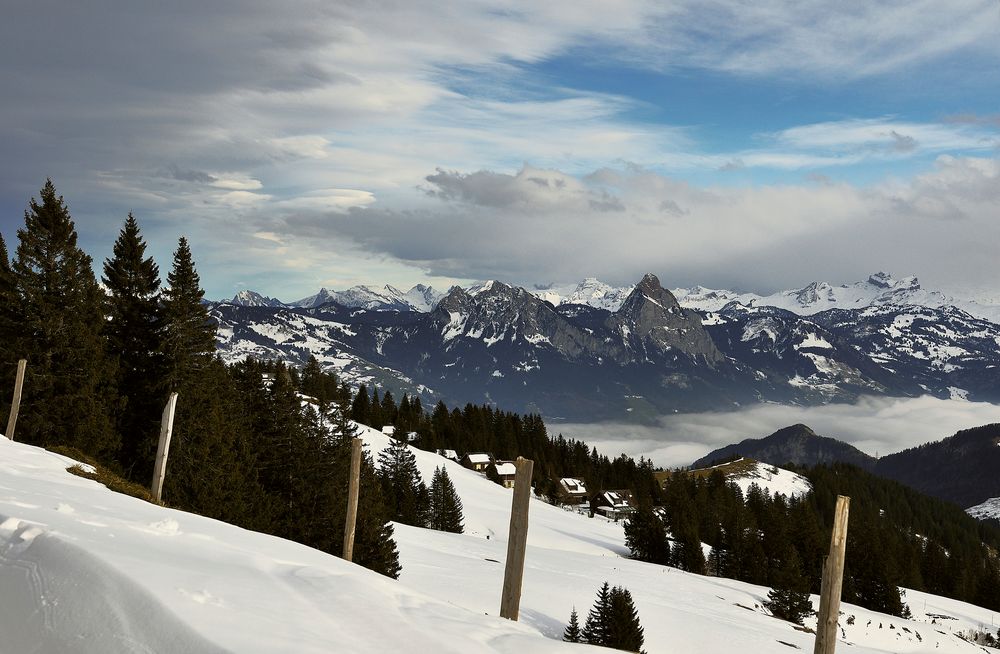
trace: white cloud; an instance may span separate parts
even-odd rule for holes
[[[395,209],[382,226],[401,216],[428,216],[427,233],[481,240],[492,237],[493,226],[471,235],[470,226],[508,218],[504,231],[533,235],[524,250],[552,262],[496,272],[510,276],[574,274],[572,244],[601,244],[595,263],[608,270],[611,251],[638,252],[629,269],[652,267],[668,257],[680,264],[701,261],[711,249],[716,262],[760,251],[765,230],[776,232],[778,244],[879,208],[863,191],[782,189],[723,191],[635,175],[620,189],[600,189],[581,179],[585,173],[627,160],[661,171],[713,171],[740,160],[742,167],[796,170],[991,146],[992,122],[962,120],[943,126],[884,119],[825,123],[775,132],[755,149],[716,153],[703,152],[689,127],[648,124],[635,119],[651,108],[630,97],[569,88],[524,66],[563,56],[582,65],[699,69],[746,76],[775,74],[819,85],[912,69],[924,62],[974,51],[988,59],[998,52],[994,0],[957,0],[945,10],[929,2],[884,2],[846,9],[821,2],[655,2],[642,0],[475,3],[451,1],[383,4],[305,0],[289,5],[253,0],[231,5],[182,1],[138,7],[100,1],[96,8],[42,0],[10,8],[0,25],[0,137],[6,157],[0,160],[0,200],[19,206],[51,175],[79,217],[84,240],[110,244],[118,222],[129,209],[137,211],[149,240],[171,243],[179,228],[219,241],[208,252],[230,252],[251,238],[241,228],[292,235],[287,227],[317,219],[315,213],[367,206]],[[522,195],[527,215],[509,217],[476,209],[468,214],[425,198],[416,188],[431,171],[515,171],[523,164],[561,176],[577,192],[528,193],[517,179],[509,189]],[[420,256],[353,229],[335,234],[336,220],[324,220],[323,242],[382,263],[357,267],[395,275],[414,268],[453,277],[477,273],[461,252],[438,251],[424,242]],[[967,202],[929,192],[898,200],[926,217],[956,210],[974,215]],[[739,243],[719,248],[718,235],[729,231]],[[34,42],[39,33],[46,33],[46,48]],[[716,211],[723,222],[709,229]],[[491,251],[492,262],[509,258]]]
[[[697,283],[748,290],[767,290],[812,280],[853,281],[862,271],[887,269],[929,277],[931,282],[1000,278],[1000,265],[991,249],[1000,236],[994,209],[1000,201],[1000,160],[942,156],[934,170],[909,181],[889,181],[862,188],[835,183],[741,187],[701,187],[638,168],[602,169],[583,177],[525,166],[513,174],[485,171],[462,173],[439,171],[426,178],[425,189],[432,195],[406,213],[377,205],[343,215],[294,214],[272,229],[313,242],[348,239],[365,250],[384,254],[442,275],[475,279],[498,278],[521,283],[578,280],[591,274],[617,283],[634,282],[646,271],[658,272],[668,285]]]
[[[651,458],[655,464],[665,467],[686,466],[715,449],[750,438],[762,438],[782,428],[798,423],[806,424],[820,435],[842,440],[873,456],[884,455],[950,436],[959,430],[1000,421],[1000,407],[992,404],[938,399],[927,396],[918,398],[886,398],[866,397],[853,404],[836,404],[814,407],[799,407],[765,404],[734,412],[667,415],[654,427],[613,424],[551,424],[549,431],[584,440],[610,456],[622,453]]]

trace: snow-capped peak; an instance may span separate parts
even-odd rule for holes
[[[800,315],[811,315],[830,309],[861,309],[873,306],[902,306],[913,305],[935,308],[946,306],[955,306],[974,316],[1000,323],[1000,306],[981,304],[971,300],[960,300],[936,291],[929,291],[922,288],[916,276],[909,276],[898,279],[886,272],[876,272],[863,281],[836,286],[820,281],[815,281],[799,289],[780,291],[767,295],[720,289],[709,289],[701,286],[674,289],[673,292],[681,306],[715,313],[734,300],[745,306],[771,306],[787,310]]]
[[[570,285],[539,287],[532,291],[538,298],[557,306],[564,304],[580,304],[608,310],[613,312],[618,310],[635,286],[619,287],[613,287],[593,277],[589,277],[576,284]]]
[[[257,292],[248,289],[244,289],[236,293],[228,303],[239,306],[262,307],[278,307],[285,305],[277,299],[265,296]]]

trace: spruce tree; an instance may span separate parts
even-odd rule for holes
[[[118,359],[118,394],[126,401],[116,420],[122,440],[120,462],[127,475],[144,483],[151,469],[157,440],[162,398],[161,342],[161,323],[158,291],[160,284],[158,267],[151,257],[145,257],[146,245],[134,216],[130,213],[114,245],[113,257],[105,261],[102,281],[108,290],[106,331],[109,349]]]
[[[445,467],[441,466],[435,469],[430,489],[430,501],[428,526],[433,529],[454,533],[463,533],[463,506]]]
[[[584,641],[590,644],[601,646],[607,646],[610,629],[611,601],[611,592],[609,582],[604,582],[598,593],[593,606],[587,616],[582,634]]]
[[[361,462],[358,513],[353,558],[353,562],[390,577],[397,579],[401,570],[398,552],[394,539],[394,530],[390,520],[389,504],[383,494],[381,482],[370,455],[366,451]],[[345,498],[347,489],[352,440],[357,434],[357,428],[350,418],[350,405],[346,395],[332,411],[328,442],[340,461],[336,474],[326,485],[337,490],[337,501],[334,507],[333,518],[339,528],[336,534],[338,547],[342,544],[346,514]],[[340,555],[340,549],[331,552]]]
[[[625,587],[615,586],[610,593],[608,628],[608,633],[604,646],[631,652],[640,652],[644,641],[644,631],[642,627],[630,592]]]
[[[220,360],[212,359],[196,378],[185,385],[177,404],[167,472],[162,496],[172,506],[229,522],[257,531],[270,531],[277,520],[275,504],[265,493],[258,479],[257,465],[260,455],[258,435],[252,428],[246,398],[232,372]]]
[[[162,345],[164,357],[165,373],[164,379],[169,390],[176,390],[208,364],[208,360],[215,349],[215,326],[202,302],[204,295],[187,240],[182,236],[173,257],[173,267],[167,278],[168,286],[162,293],[163,331]]]
[[[577,612],[573,606],[568,624],[563,635],[563,641],[567,642],[578,643],[582,642],[582,632],[579,625]]]
[[[18,351],[17,343],[20,325],[20,301],[17,296],[13,272],[10,267],[6,245],[2,234],[0,234],[0,419],[5,419],[8,414],[9,400],[11,396],[17,361],[24,355]]]
[[[103,295],[94,275],[91,258],[78,247],[75,227],[63,199],[57,195],[51,180],[47,180],[38,201],[32,199],[24,215],[25,225],[18,232],[19,244],[11,269],[14,279],[14,294],[18,300],[20,323],[14,349],[28,359],[26,390],[22,399],[17,439],[40,445],[62,444],[76,447],[106,463],[112,461],[118,450],[119,441],[111,420],[111,408],[116,402],[112,386],[113,366],[107,358],[102,332],[105,323],[102,307]]]
[[[423,527],[427,525],[429,496],[416,464],[416,460],[405,441],[390,438],[390,444],[380,452],[378,460],[380,478],[384,495],[388,503],[392,520],[414,526]]]
[[[809,591],[809,580],[802,573],[800,560],[797,552],[794,547],[789,546],[786,550],[781,564],[774,576],[773,588],[769,593],[764,605],[775,617],[802,625],[803,618],[807,616],[813,612]]]
[[[629,516],[626,520],[624,526],[625,541],[630,550],[633,557],[639,560],[663,565],[667,565],[670,560],[670,550],[665,527],[662,520],[650,509],[640,509]]]

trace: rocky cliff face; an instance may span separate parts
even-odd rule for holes
[[[724,357],[703,327],[700,315],[693,311],[682,308],[670,291],[664,289],[655,275],[647,273],[618,310],[607,319],[607,327],[614,333],[621,335],[626,346],[636,355],[663,354],[669,351],[676,351],[696,361],[712,366],[723,361]]]

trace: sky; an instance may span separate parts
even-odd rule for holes
[[[623,286],[652,271],[669,287],[699,285],[765,293],[814,282],[851,283],[881,269],[961,296],[973,291],[1000,296],[1000,40],[1000,0],[878,2],[623,0],[328,2],[94,0],[86,3],[14,0],[6,3],[0,32],[0,229],[12,251],[27,203],[50,176],[74,216],[82,244],[100,267],[129,211],[135,214],[164,273],[179,236],[188,236],[208,297],[221,299],[247,287],[287,301],[360,283],[447,286],[494,278],[518,284],[569,283],[590,276]]]

